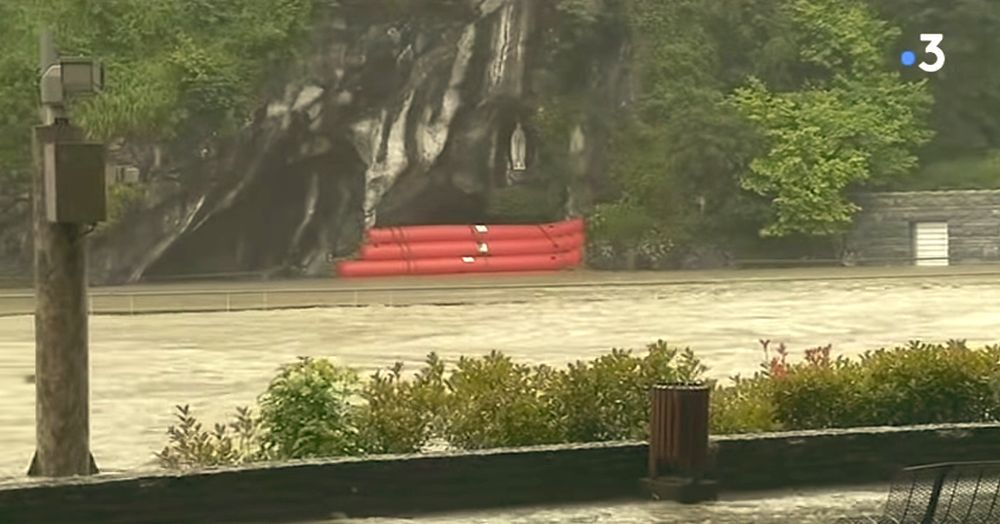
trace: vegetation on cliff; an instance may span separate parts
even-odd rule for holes
[[[211,147],[217,138],[241,127],[255,108],[269,77],[292,52],[311,26],[315,0],[167,0],[152,2],[138,0],[81,1],[73,0],[46,1],[12,0],[0,4],[0,115],[0,216],[8,203],[26,202],[31,167],[30,128],[36,124],[38,33],[43,26],[55,31],[63,55],[97,56],[105,61],[110,81],[104,94],[81,102],[73,109],[76,120],[95,138],[119,141],[129,146],[126,152],[145,175],[155,160],[149,145],[174,144],[181,150]]]
[[[594,210],[599,227],[594,235],[641,246],[649,243],[692,244],[706,237],[721,242],[760,235],[833,237],[847,229],[857,208],[849,201],[849,191],[897,180],[915,172],[918,151],[933,135],[926,122],[932,103],[926,80],[903,79],[891,52],[899,43],[900,31],[880,18],[866,1],[791,0],[782,2],[735,0],[712,3],[647,1],[627,2],[623,10],[635,44],[634,65],[639,87],[632,111],[623,119],[613,147],[612,175],[619,188]],[[622,229],[605,227],[617,223],[624,224]]]

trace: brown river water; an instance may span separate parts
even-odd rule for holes
[[[964,277],[780,282],[720,282],[671,286],[539,289],[529,301],[443,306],[430,305],[350,307],[318,309],[91,317],[92,448],[99,466],[107,472],[153,468],[152,453],[162,448],[175,404],[190,404],[201,419],[210,423],[226,418],[236,406],[252,404],[279,365],[302,355],[328,357],[367,373],[398,360],[417,365],[429,351],[436,351],[447,359],[499,349],[523,361],[556,365],[601,354],[612,347],[639,347],[657,338],[692,347],[718,378],[755,371],[761,359],[757,339],[784,340],[796,355],[809,346],[830,343],[843,355],[918,338],[941,341],[961,337],[973,342],[1000,342],[1000,278],[985,276]],[[23,475],[33,450],[34,386],[25,378],[33,372],[33,328],[30,316],[0,317],[0,478]]]

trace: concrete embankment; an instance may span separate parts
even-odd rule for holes
[[[609,272],[577,271],[521,275],[506,274],[364,279],[313,279],[266,281],[203,281],[92,288],[90,295],[91,312],[95,314],[126,314],[261,310],[298,308],[379,305],[445,305],[529,301],[537,290],[571,291],[576,289],[642,287],[756,282],[829,281],[846,280],[949,279],[1000,277],[1000,264],[984,266],[812,268],[655,272]],[[0,316],[34,314],[34,296],[30,289],[0,291]]]

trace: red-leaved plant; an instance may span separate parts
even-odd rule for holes
[[[832,348],[832,344],[828,344],[825,346],[821,346],[805,350],[805,356],[806,362],[811,365],[817,367],[829,367],[831,363],[831,359],[830,356]]]
[[[763,366],[765,375],[775,379],[781,379],[787,375],[790,366],[787,362],[787,356],[788,354],[786,346],[783,342],[779,342],[774,352],[776,356],[771,356],[770,346],[772,341],[761,339],[759,341],[764,353],[764,362]]]

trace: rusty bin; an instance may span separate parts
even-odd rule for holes
[[[702,383],[677,383],[654,386],[651,391],[651,409],[649,451],[649,477],[654,478],[665,475],[672,475],[698,479],[707,474],[709,439],[709,400],[710,388]]]

